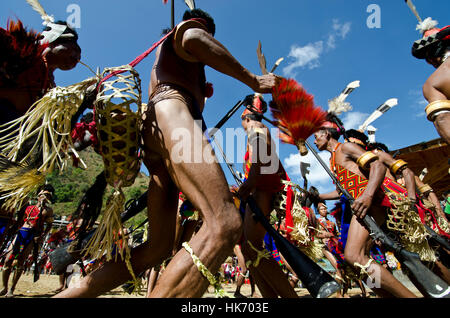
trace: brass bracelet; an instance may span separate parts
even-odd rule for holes
[[[403,169],[407,167],[407,162],[401,159],[399,159],[390,165],[389,170],[393,173],[391,174],[395,175]]]
[[[378,159],[379,157],[373,153],[369,151],[367,152],[366,152],[359,157],[356,162],[360,168],[367,170],[369,168],[369,164],[374,161]]]
[[[428,192],[432,192],[433,190],[430,185],[426,184],[422,185],[424,186],[419,187],[418,191],[421,195],[425,195]]]
[[[434,120],[434,116],[437,112],[442,111],[450,111],[450,100],[438,100],[428,104],[425,109],[426,114],[429,121],[433,121]]]

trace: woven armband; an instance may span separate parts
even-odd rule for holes
[[[188,20],[179,24],[176,28],[175,33],[173,39],[173,46],[175,51],[178,56],[185,60],[189,62],[199,62],[197,59],[183,49],[182,42],[184,33],[189,29],[194,28],[199,28],[208,31],[206,27],[201,23],[197,21],[193,20]]]
[[[395,175],[402,170],[407,167],[407,162],[401,159],[399,159],[390,165],[389,170],[393,173],[391,174]]]
[[[433,122],[438,112],[445,111],[450,111],[450,100],[439,100],[431,103],[426,106],[425,110],[427,117],[428,120]]]
[[[367,170],[369,167],[370,163],[378,159],[378,156],[373,153],[369,151],[367,152],[366,152],[359,157],[356,162],[360,168]]]
[[[424,195],[428,193],[433,191],[433,190],[430,185],[426,184],[422,185],[424,186],[419,187],[418,192],[422,195]]]

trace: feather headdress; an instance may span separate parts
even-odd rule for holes
[[[405,2],[408,6],[419,22],[416,27],[416,31],[417,30],[421,31],[419,32],[425,35],[425,32],[430,30],[434,28],[438,25],[438,22],[429,17],[424,20],[423,21],[418,12],[418,11],[412,1],[413,0],[405,0]]]
[[[363,132],[367,129],[370,124],[372,123],[382,115],[392,108],[398,104],[398,99],[394,98],[390,98],[392,99],[389,99],[381,105],[365,120],[361,126],[359,126],[359,130]]]
[[[42,20],[43,20],[43,25],[46,26],[50,23],[53,23],[54,21],[54,17],[49,15],[48,15],[40,3],[36,0],[26,0],[27,2],[32,8],[34,10],[40,15]]]
[[[331,112],[337,115],[339,115],[345,112],[352,110],[352,106],[347,102],[345,101],[348,96],[351,92],[358,87],[359,87],[360,81],[354,81],[350,83],[349,83],[346,88],[342,91],[340,95],[328,101],[329,108],[327,112]]]
[[[194,10],[196,8],[195,1],[196,0],[185,0],[185,4],[188,6],[190,10]]]
[[[0,65],[2,65],[2,72],[0,72],[0,80],[4,83],[15,80],[18,74],[38,63],[42,63],[42,54],[46,47],[46,45],[36,45],[40,38],[40,34],[32,30],[27,30],[19,19],[18,21],[9,20],[6,29],[0,28],[0,46],[2,49],[2,53],[0,56]]]
[[[54,17],[49,15],[44,9],[38,0],[26,0],[29,5],[40,15],[43,21],[43,25],[49,28],[49,29],[42,32],[42,37],[43,37],[40,41],[41,44],[47,43],[51,43],[60,38],[60,37],[75,38],[75,35],[71,33],[64,34],[68,26],[64,24],[55,23]]]
[[[273,99],[270,105],[270,109],[277,122],[277,126],[281,129],[280,138],[283,142],[297,145],[302,156],[307,155],[307,150],[305,144],[305,140],[320,128],[326,119],[327,113],[319,107],[314,105],[314,100],[312,95],[308,94],[304,88],[293,79],[284,79],[272,89],[272,94]]]

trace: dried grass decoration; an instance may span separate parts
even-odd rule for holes
[[[142,99],[141,84],[138,72],[128,64],[124,66],[105,69],[102,75],[103,80],[107,74],[116,74],[112,76],[108,76],[108,80],[100,83],[99,93],[95,102],[95,119],[98,131],[99,147],[104,163],[105,174],[108,184],[114,188],[113,194],[108,198],[107,205],[100,223],[93,237],[88,244],[86,253],[95,258],[101,258],[105,252],[107,261],[111,260],[113,255],[116,262],[118,254],[124,260],[135,282],[137,282],[131,266],[129,247],[127,243],[128,238],[123,228],[120,216],[124,206],[125,198],[122,188],[133,184],[141,166],[141,158],[139,150],[139,133],[138,129],[141,116]]]
[[[280,215],[285,215],[287,203],[286,188],[290,185],[294,194],[292,210],[293,227],[287,226],[292,231],[288,234],[290,238],[300,250],[313,260],[317,261],[324,257],[323,252],[324,244],[318,239],[314,239],[314,233],[318,230],[315,228],[310,226],[307,215],[301,204],[301,200],[302,192],[306,191],[298,185],[290,181],[282,180],[284,186],[284,190],[279,192],[274,201],[274,207]]]
[[[71,159],[68,153],[72,153],[81,160],[73,146],[70,134],[71,130],[71,118],[76,113],[84,98],[86,89],[98,80],[95,78],[90,78],[79,83],[65,87],[55,87],[45,94],[42,98],[35,102],[23,116],[0,126],[0,135],[5,135],[0,138],[0,148],[4,157],[11,162],[4,167],[0,173],[0,190],[6,198],[5,207],[17,207],[26,200],[28,195],[45,182],[45,176],[56,168],[62,171]],[[80,162],[85,166],[84,162]]]

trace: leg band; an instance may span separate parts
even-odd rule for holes
[[[194,263],[197,267],[199,271],[209,282],[214,288],[216,297],[232,297],[222,288],[221,283],[220,275],[219,274],[215,276],[210,272],[207,268],[195,254],[194,254],[192,249],[186,241],[182,245],[186,251],[190,254],[192,259]]]
[[[247,269],[250,265],[254,265],[252,266],[257,267],[259,264],[261,259],[263,258],[270,259],[268,258],[272,255],[271,254],[268,250],[265,249],[261,250],[261,251],[254,247],[250,241],[247,241],[247,242],[252,249],[257,253],[257,257],[255,262],[253,262],[250,260],[246,262]]]
[[[374,260],[372,259],[370,259],[367,263],[366,265],[362,265],[358,263],[357,262],[353,264],[355,267],[359,267],[360,269],[360,273],[359,278],[361,279],[366,275],[370,277],[369,273],[367,271],[371,264]]]

